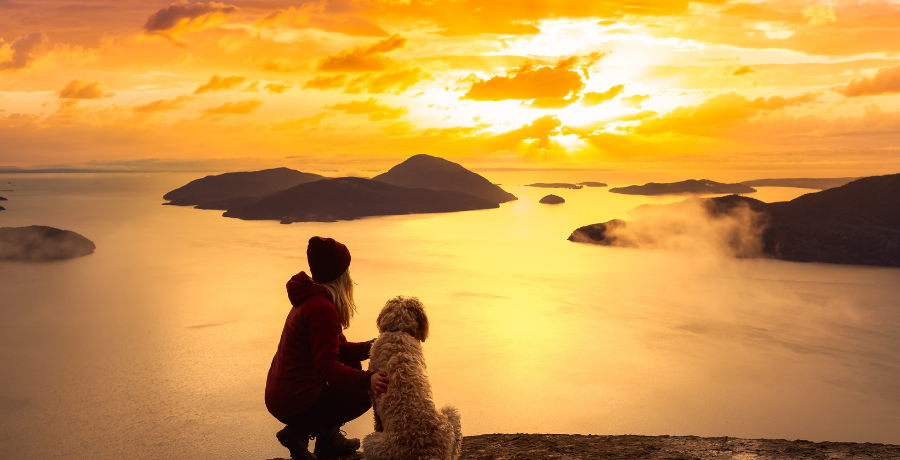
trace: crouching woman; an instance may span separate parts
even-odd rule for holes
[[[309,240],[307,255],[312,278],[302,271],[291,278],[287,285],[288,296],[292,306],[285,323],[279,344],[268,374],[265,395],[266,406],[272,415],[287,426],[275,435],[281,444],[288,448],[293,459],[315,459],[308,451],[309,440],[316,438],[315,453],[318,458],[353,454],[360,446],[359,439],[345,439],[340,430],[341,425],[362,415],[371,407],[369,391],[377,396],[387,391],[388,379],[386,373],[373,373],[362,369],[361,361],[368,359],[372,342],[349,343],[341,330],[347,328],[356,309],[353,298],[353,282],[349,274],[350,254],[346,246],[330,238],[313,237]]]

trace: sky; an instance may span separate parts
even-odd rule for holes
[[[175,2],[144,0],[0,0],[0,167],[66,167],[123,170],[226,171],[286,166],[304,170],[369,175],[422,152],[483,169],[741,170],[808,172],[813,177],[900,173],[900,1],[771,1],[369,0]]]

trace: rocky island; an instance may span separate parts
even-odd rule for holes
[[[169,200],[168,205],[185,206],[196,206],[202,209],[227,209],[233,200],[245,200],[249,198],[260,197],[290,188],[300,184],[325,179],[321,175],[306,173],[286,168],[271,169],[251,172],[235,172],[208,176],[193,181],[164,195],[164,199]]]
[[[703,200],[702,206],[708,218],[715,219],[743,208],[753,213],[754,221],[759,223],[760,248],[764,256],[790,261],[889,266],[900,267],[900,174],[862,178],[839,187],[804,195],[787,202],[766,203],[751,198],[734,195]],[[570,241],[612,246],[637,246],[627,231],[629,224],[619,219],[607,222],[585,226],[575,230],[569,237]],[[680,212],[687,202],[665,206],[672,212]]]
[[[606,187],[609,185],[608,184],[600,182],[596,182],[589,181],[585,182],[581,182],[577,185],[580,185],[590,187]]]
[[[784,187],[805,188],[823,190],[841,186],[858,179],[855,177],[848,177],[844,178],[796,178],[774,179],[762,179],[746,181],[740,183],[752,187],[760,187],[764,186],[775,187]]]
[[[526,187],[547,188],[555,188],[576,189],[580,189],[584,187],[581,185],[566,183],[534,183],[532,184],[527,184]]]
[[[15,261],[29,261],[36,262],[61,260],[74,258],[92,254],[96,248],[93,242],[81,235],[74,232],[51,227],[34,225],[25,227],[6,227],[0,228],[0,260]]]
[[[423,154],[419,154],[411,157],[382,174],[375,176],[372,180],[402,187],[446,191],[452,191],[461,192],[499,204],[516,200],[516,196],[505,191],[482,176],[469,170],[458,164],[441,158]]]
[[[483,177],[457,164],[444,159],[427,155],[415,155],[385,173],[370,179],[351,177],[329,179],[318,176],[314,179],[296,174],[306,174],[284,168],[255,172],[233,173],[226,183],[221,178],[227,174],[206,177],[166,194],[165,198],[189,205],[197,201],[196,208],[226,210],[223,216],[249,220],[278,220],[284,223],[319,221],[329,222],[375,216],[452,212],[496,208],[501,203],[518,199]],[[305,182],[287,188],[271,191],[274,186],[265,181],[266,187],[258,187],[262,173],[271,175],[276,173]],[[224,184],[237,182],[243,185],[239,187],[228,187]],[[191,184],[195,184],[192,189],[186,190]],[[188,198],[179,195],[189,193]]]
[[[561,204],[565,202],[565,201],[562,197],[555,195],[551,194],[543,197],[539,202],[539,203],[546,204]]]
[[[756,192],[755,188],[742,184],[729,184],[704,179],[700,180],[687,180],[679,182],[669,183],[656,183],[652,182],[644,185],[635,185],[624,187],[619,187],[611,188],[608,192],[621,194],[650,196],[672,194],[739,194]]]
[[[406,188],[363,178],[345,177],[302,184],[287,190],[267,196],[259,200],[228,209],[222,216],[251,220],[279,220],[284,223],[319,221],[328,222],[357,219],[362,217],[409,214],[450,212],[497,208],[500,204],[461,192]]]
[[[7,198],[0,196],[0,201],[7,201]]]

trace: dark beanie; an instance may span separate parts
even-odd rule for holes
[[[318,283],[328,283],[340,277],[348,268],[351,261],[351,257],[347,247],[331,238],[322,238],[314,235],[309,241],[307,251],[308,262],[312,275],[313,280]]]

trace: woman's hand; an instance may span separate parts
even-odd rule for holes
[[[371,377],[370,386],[371,390],[376,397],[387,392],[389,381],[387,373],[383,371],[375,373]]]

